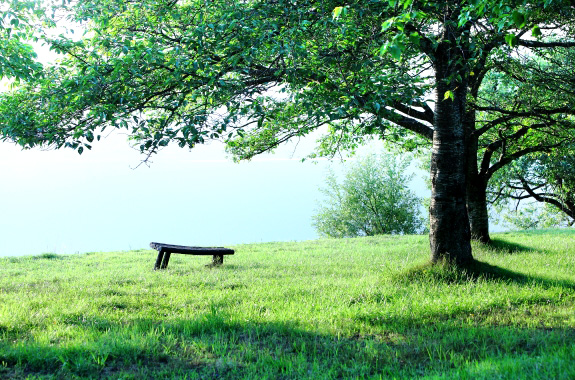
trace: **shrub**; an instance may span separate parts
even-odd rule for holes
[[[346,172],[343,182],[339,184],[334,173],[330,172],[326,179],[326,188],[319,189],[326,195],[326,199],[319,207],[318,211],[313,218],[315,227],[321,236],[334,237],[344,237],[367,236],[382,234],[411,234],[424,232],[425,226],[424,220],[421,216],[421,200],[406,186],[413,176],[404,174],[411,161],[404,156],[394,157],[390,155],[377,156],[372,154],[353,163]]]

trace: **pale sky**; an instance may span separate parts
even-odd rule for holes
[[[310,218],[315,202],[317,188],[321,183],[328,163],[301,163],[284,153],[256,159],[252,162],[237,164],[226,158],[221,145],[201,146],[191,152],[176,147],[166,149],[153,158],[150,168],[142,165],[135,170],[143,156],[130,148],[123,135],[115,135],[97,144],[81,156],[70,150],[48,151],[32,150],[22,151],[19,147],[6,143],[0,144],[0,174],[3,179],[0,195],[3,217],[0,221],[0,255],[36,254],[46,252],[67,253],[93,251],[124,250],[147,247],[151,241],[191,245],[220,245],[262,241],[311,239],[315,237]]]
[[[38,254],[47,252],[64,253],[137,249],[146,247],[153,241],[175,244],[206,246],[222,246],[241,243],[279,241],[299,241],[317,238],[311,218],[322,195],[318,190],[323,184],[329,165],[339,172],[345,164],[339,161],[300,162],[315,144],[313,138],[300,142],[294,155],[294,144],[279,149],[277,153],[258,157],[251,162],[234,163],[226,156],[221,145],[200,146],[190,151],[176,147],[169,147],[152,158],[150,167],[142,165],[136,169],[143,156],[131,148],[123,135],[117,134],[95,144],[92,150],[79,155],[75,151],[62,149],[57,151],[23,150],[9,143],[0,143],[0,174],[3,184],[0,190],[3,217],[0,221],[0,256]],[[411,184],[419,196],[430,196],[422,181],[419,177]],[[379,151],[379,144],[372,144],[363,151]]]

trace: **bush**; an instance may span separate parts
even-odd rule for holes
[[[421,200],[406,186],[414,175],[406,175],[405,171],[411,160],[404,157],[393,157],[389,155],[376,156],[372,154],[354,163],[345,174],[344,182],[339,184],[334,173],[330,172],[326,179],[326,188],[320,189],[326,196],[326,202],[320,205],[317,213],[313,218],[315,227],[321,236],[334,237],[345,237],[368,236],[383,234],[407,234],[422,233],[425,228],[424,220],[421,216]]]

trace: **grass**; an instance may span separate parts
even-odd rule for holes
[[[39,256],[0,259],[0,379],[160,379],[232,378],[307,379],[360,378],[493,379],[570,379],[575,378],[575,232],[551,231],[496,234],[493,246],[474,245],[474,255],[479,262],[463,274],[442,266],[428,266],[428,238],[421,236],[381,237],[291,243],[273,243],[235,246],[236,256],[226,256],[224,266],[212,269],[204,267],[212,258],[173,255],[167,271],[153,271],[155,250],[69,255],[44,254]]]

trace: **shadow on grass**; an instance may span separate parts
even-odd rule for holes
[[[486,246],[493,250],[501,253],[505,253],[509,254],[525,252],[533,252],[538,251],[534,249],[534,248],[511,242],[498,239],[492,239],[490,243],[486,244]]]
[[[462,268],[458,268],[450,265],[442,264],[433,264],[429,263],[409,269],[392,276],[393,280],[403,284],[407,284],[413,282],[425,282],[455,284],[463,284],[467,282],[483,280],[488,281],[498,281],[508,283],[524,284],[526,285],[537,284],[546,288],[559,286],[571,290],[575,290],[575,283],[570,281],[562,280],[554,280],[537,276],[527,275],[507,269],[476,260]]]
[[[415,325],[408,317],[396,316],[380,324],[376,318],[372,323],[371,333],[330,334],[306,330],[293,323],[277,322],[234,321],[225,311],[214,310],[191,319],[177,319],[166,321],[156,318],[137,318],[119,322],[93,316],[74,316],[61,321],[64,325],[91,338],[70,342],[40,342],[20,337],[22,332],[0,326],[0,333],[9,338],[0,342],[0,374],[9,378],[34,377],[61,379],[72,378],[256,378],[319,379],[379,377],[412,378],[445,374],[455,370],[462,375],[478,372],[474,363],[492,363],[502,359],[530,359],[542,361],[532,371],[551,370],[560,374],[571,367],[575,352],[548,362],[542,359],[556,352],[563,352],[575,335],[572,329],[538,329],[492,326],[464,326],[444,317],[438,327],[432,323]],[[497,371],[491,365],[478,374],[487,379]]]
[[[412,378],[449,373],[455,370],[463,375],[477,370],[473,364],[518,358],[538,360],[538,366],[533,371],[548,370],[562,372],[575,358],[575,352],[545,363],[546,355],[562,352],[569,341],[575,339],[575,332],[571,329],[534,329],[493,326],[464,326],[444,317],[439,326],[432,323],[416,324],[407,317],[396,316],[381,323],[379,318],[361,321],[362,316],[353,319],[376,326],[370,334],[354,333],[340,335],[304,330],[294,323],[233,321],[224,312],[215,310],[188,320],[135,319],[119,322],[96,317],[70,318],[62,321],[71,329],[84,332],[91,339],[74,342],[44,343],[20,337],[22,333],[2,326],[0,333],[9,338],[0,343],[0,377],[16,378],[35,377],[60,379],[73,378],[258,378],[317,379],[381,377]],[[492,365],[479,374],[486,378],[494,374]]]
[[[31,258],[35,260],[40,259],[46,259],[50,260],[59,259],[64,259],[65,257],[61,255],[56,254],[56,253],[49,252],[47,253],[43,253],[39,255],[32,256]]]

